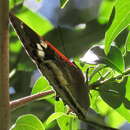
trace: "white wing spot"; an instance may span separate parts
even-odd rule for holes
[[[44,51],[38,50],[37,53],[39,57],[44,58],[45,54]]]
[[[23,23],[20,24],[21,29],[25,28],[23,27]]]
[[[43,46],[46,50],[47,47],[47,44],[43,41],[41,42],[42,48]]]
[[[38,49],[42,51],[43,51],[43,49],[39,43],[36,44]]]

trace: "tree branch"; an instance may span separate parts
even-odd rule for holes
[[[9,82],[8,76],[9,72],[9,62],[8,58],[9,60],[8,43],[8,0],[0,0],[0,130],[7,130],[9,129],[10,115],[9,98],[8,86]]]
[[[36,94],[21,98],[22,99],[18,99],[10,102],[10,106],[11,110],[13,110],[26,104],[37,99],[54,93],[56,92],[53,90],[48,90],[50,91],[42,92]]]

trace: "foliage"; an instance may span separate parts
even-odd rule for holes
[[[129,25],[130,21],[130,6],[126,6],[129,5],[130,5],[130,1],[128,0],[125,1],[125,2],[122,0],[117,0],[116,4],[115,5],[115,15],[114,20],[111,26],[107,32],[106,31],[105,42],[105,50],[106,54],[108,54],[110,47],[111,42],[117,37],[122,30],[123,30]]]
[[[21,129],[25,130],[23,129],[32,130],[37,130],[35,129],[41,130],[45,130],[45,129],[42,123],[36,116],[29,114],[25,115],[24,115],[18,118],[16,122],[16,124],[14,124],[14,126],[10,129],[13,130],[21,130],[19,129],[23,130]]]
[[[118,127],[125,121],[130,122],[129,112],[130,106],[130,95],[129,91],[130,87],[130,78],[129,76],[130,72],[129,68],[130,64],[129,60],[130,58],[130,32],[126,37],[124,34],[125,43],[121,43],[123,48],[119,48],[116,41],[114,42],[116,38],[124,29],[129,30],[128,26],[130,23],[130,0],[104,0],[100,7],[98,21],[102,24],[106,24],[110,25],[108,29],[105,33],[105,38],[100,40],[95,46],[91,45],[87,51],[86,55],[85,55],[88,59],[85,58],[85,62],[81,61],[78,57],[74,59],[75,62],[84,73],[89,69],[88,73],[86,74],[88,79],[88,85],[90,88],[90,92],[91,108],[101,115],[107,118],[106,122],[109,126],[114,127]],[[79,121],[76,116],[72,114],[68,114],[68,109],[61,100],[57,101],[54,100],[54,93],[53,95],[38,99],[41,100],[45,100],[49,102],[55,106],[54,114],[53,112],[48,118],[43,120],[43,122],[38,119],[38,117],[29,114],[18,117],[15,124],[11,129],[14,130],[19,130],[26,129],[31,130],[36,129],[41,130],[53,128],[56,125],[55,120],[56,120],[59,127],[63,130],[79,129]],[[38,15],[27,8],[24,7],[18,11],[17,16],[25,22],[29,26],[34,30],[41,35],[45,35],[45,34],[53,29],[53,25],[46,19]],[[11,60],[11,70],[16,69],[16,75],[19,71],[28,72],[32,68],[31,70],[35,70],[30,61],[26,64],[27,57],[22,55],[19,60],[18,55],[23,52],[18,40],[14,34],[11,28],[10,34],[11,40],[10,44]],[[40,77],[36,82],[31,90],[31,94],[35,94],[39,92],[43,92],[51,89],[51,87],[48,83],[44,77]],[[61,7],[68,1],[66,0],[61,0]],[[112,22],[113,23],[109,23],[109,19],[111,22],[111,17],[109,17],[114,14],[114,18]],[[14,8],[13,4],[13,0],[10,0],[10,7]],[[11,78],[11,84],[15,83],[16,79]],[[90,60],[90,54],[96,58]],[[22,68],[18,67],[22,63]],[[44,111],[44,107],[43,109],[40,111]],[[76,32],[78,30],[73,30]],[[72,52],[76,50],[73,49]],[[22,58],[24,60],[21,62]],[[124,48],[124,51],[121,49]]]

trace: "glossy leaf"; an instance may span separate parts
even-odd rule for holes
[[[115,5],[115,16],[114,20],[112,24],[106,33],[105,38],[105,53],[108,54],[110,49],[110,46],[113,40],[117,37],[119,33],[127,27],[130,23],[130,0],[124,0],[126,1],[122,0],[117,0],[116,4]]]
[[[106,56],[105,54],[102,46],[95,46],[93,47],[89,50],[88,51],[85,55],[86,57],[86,62],[87,62],[91,64],[104,64],[109,67],[110,67],[120,73],[122,73],[124,70],[124,60],[122,55],[119,49],[114,46],[111,47],[110,53]]]
[[[103,0],[100,6],[99,14],[98,19],[98,21],[102,24],[107,23],[109,20],[113,7],[115,3],[115,0]]]
[[[27,115],[20,116],[16,121],[15,126],[14,124],[13,128],[10,129],[12,130],[45,130],[45,129],[41,121],[35,116],[31,114],[27,114]]]

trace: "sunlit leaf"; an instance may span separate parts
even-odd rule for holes
[[[46,81],[45,77],[41,76],[35,83],[33,88],[31,94],[35,94],[41,92],[47,91],[48,90],[52,90],[52,88],[49,84],[47,80]],[[53,94],[46,96],[42,98],[39,99],[46,99],[51,97],[55,95]]]
[[[121,116],[125,118],[129,123],[130,121],[130,116],[127,115],[130,115],[130,110],[126,108],[122,103],[121,106],[116,109],[117,112],[120,113]]]
[[[51,122],[61,117],[67,115],[65,113],[61,112],[58,112],[54,113],[50,116],[49,117],[46,122],[46,125],[50,124]]]
[[[119,128],[121,125],[122,124],[127,121],[125,119],[119,112],[118,112],[114,110],[110,110],[112,111],[108,112],[107,117],[107,124],[112,127],[115,128]]]
[[[130,51],[130,33],[129,31],[126,41],[126,43],[125,43],[127,51]]]
[[[36,32],[40,35],[43,35],[49,31],[53,29],[53,25],[46,19],[43,17],[42,17],[28,9],[24,7],[23,9],[25,10],[21,12],[23,13],[18,13],[16,16],[19,18],[26,24]]]
[[[57,119],[58,124],[60,128],[61,129],[70,130],[70,127],[72,127],[72,123],[75,123],[75,120],[77,120],[75,115],[66,114],[61,117]],[[57,101],[55,103],[55,112],[58,112],[67,113],[67,110],[65,106],[64,105],[63,101],[61,100]]]
[[[102,24],[104,24],[108,22],[113,8],[114,4],[115,4],[115,0],[103,0],[100,6],[99,14],[98,19],[98,21]]]
[[[63,113],[67,112],[66,108],[62,100],[58,100],[60,101],[55,101],[55,112],[65,112]]]
[[[116,4],[115,5],[115,16],[114,20],[112,24],[106,33],[105,38],[105,53],[108,54],[110,49],[110,46],[113,40],[117,37],[119,33],[125,29],[130,23],[130,0],[117,0]]]
[[[61,129],[64,129],[69,130],[69,126],[70,118],[67,116],[62,116],[61,118],[57,119],[58,124]],[[67,111],[67,110],[62,100],[58,100],[60,101],[56,101],[55,104],[55,112],[59,112],[66,113]]]
[[[103,49],[103,46],[95,46],[93,47],[89,50],[88,51],[85,55],[86,57],[86,62],[92,64],[105,64],[107,66],[112,68],[118,72],[121,73],[124,71],[124,60],[122,55],[119,49],[114,46],[111,47],[110,53],[106,56]]]
[[[35,116],[31,114],[27,114],[27,115],[20,116],[16,121],[15,125],[12,126],[14,127],[10,129],[12,130],[45,130],[45,129],[41,121]]]

